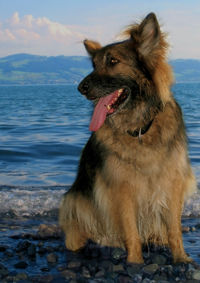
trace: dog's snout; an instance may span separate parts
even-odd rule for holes
[[[86,95],[88,93],[89,89],[89,83],[86,81],[84,81],[80,83],[78,87],[79,92],[83,94],[84,95]]]

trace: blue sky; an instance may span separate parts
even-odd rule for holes
[[[145,15],[152,11],[156,13],[163,30],[169,33],[169,40],[171,47],[169,55],[170,58],[195,58],[200,59],[200,0],[170,0],[166,1],[156,0],[142,0],[138,1],[130,0],[119,1],[93,0],[12,0],[0,0],[0,55],[1,57],[16,53],[29,53],[43,55],[84,55],[86,54],[81,43],[84,38],[89,38],[97,40],[104,44],[109,43],[116,39],[116,35],[127,25],[136,21],[140,21]]]

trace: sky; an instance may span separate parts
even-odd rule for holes
[[[86,38],[98,41],[103,45],[110,43],[117,40],[117,35],[128,25],[132,23],[139,22],[150,12],[155,12],[163,31],[168,33],[168,40],[170,44],[169,58],[174,59],[187,58],[200,59],[200,0],[145,0],[125,0],[121,1],[115,0],[32,0],[0,0],[0,57],[18,53],[25,53],[48,56],[67,55],[86,55],[82,42]]]

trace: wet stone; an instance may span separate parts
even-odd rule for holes
[[[67,280],[71,279],[75,279],[76,277],[76,273],[70,270],[65,270],[61,272],[62,276]]]
[[[105,270],[101,269],[103,270],[99,270],[95,275],[95,277],[99,278],[100,277],[105,277]]]
[[[133,278],[133,282],[137,282],[138,283],[142,282],[142,275],[140,274],[136,274]]]
[[[63,265],[59,265],[57,268],[58,271],[64,271],[66,268],[67,270],[67,268],[66,264],[61,264]]]
[[[49,254],[48,254],[46,258],[47,258],[48,263],[56,263],[58,259],[58,257],[55,253],[51,253]]]
[[[147,278],[143,278],[145,279],[141,282],[144,283],[154,283],[156,281],[151,282],[153,281]]]
[[[200,270],[195,270],[197,271],[194,271],[192,275],[192,279],[196,280],[200,280]]]
[[[99,265],[97,262],[93,261],[92,262],[87,264],[87,268],[89,269],[91,275],[92,276],[90,277],[95,276],[96,272],[102,269],[104,269],[100,266],[100,262]]]
[[[45,247],[40,247],[39,246],[38,253],[42,255],[46,253],[47,251]]]
[[[113,265],[113,272],[117,272],[124,271],[124,268],[122,264],[117,264],[119,265]]]
[[[153,278],[153,280],[155,280],[157,282],[166,282],[168,278],[167,279],[167,275],[162,274],[164,275],[160,275],[156,274]]]
[[[111,253],[112,258],[117,261],[121,259],[122,257],[123,259],[126,255],[124,250],[119,248],[114,248],[112,252]]]
[[[122,283],[132,283],[133,282],[131,278],[127,276],[124,275],[120,275],[118,278],[117,282]]]
[[[36,256],[36,246],[33,244],[31,244],[28,248],[27,253],[29,257],[32,257]]]
[[[111,248],[109,247],[102,247],[100,250],[100,257],[103,259],[108,259],[110,257],[111,253]]]
[[[19,273],[15,276],[16,280],[17,281],[27,280],[28,279],[28,275],[25,273]]]
[[[16,252],[21,252],[26,251],[31,244],[31,242],[26,240],[24,241],[19,242],[16,248]]]
[[[108,260],[105,260],[101,262],[101,268],[105,269],[107,272],[112,272],[113,270],[113,266],[114,266],[112,262]]]
[[[157,271],[159,267],[158,268],[158,264],[151,264],[146,266],[143,268],[143,271],[148,274],[152,274],[156,272]]]
[[[74,269],[82,267],[81,266],[81,262],[79,261],[70,261],[67,266],[67,267],[71,269],[71,268]]]
[[[66,283],[66,279],[64,277],[60,276],[55,276],[52,281],[49,282],[52,283]],[[72,283],[71,279],[69,282]]]
[[[91,277],[90,272],[87,267],[83,266],[82,269],[82,276],[86,278],[90,278]]]
[[[14,268],[20,269],[24,269],[28,267],[28,265],[25,261],[21,261],[19,262],[14,265],[16,267]]]
[[[167,258],[165,256],[161,255],[154,255],[152,258],[153,263],[161,265],[165,265],[167,262]]]
[[[129,264],[126,270],[127,270],[127,272],[130,277],[134,277],[137,273],[139,273],[143,265],[141,264]]]
[[[62,233],[60,229],[57,225],[51,225],[41,224],[38,229],[37,236],[36,234],[38,240],[39,239],[46,239],[53,238],[57,239],[61,237]]]
[[[189,232],[190,231],[190,227],[186,226],[183,226],[182,228],[182,232],[185,233]]]

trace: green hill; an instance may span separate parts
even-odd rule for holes
[[[55,56],[50,57],[25,54],[16,54],[9,56],[0,59],[0,85],[11,84],[19,85],[36,84],[76,84],[86,75],[92,70],[90,59],[88,57],[80,56]],[[200,60],[190,60],[192,59],[184,60],[171,60],[170,63],[172,65],[175,72],[176,82],[200,82]]]
[[[25,54],[17,54],[6,57],[0,59],[0,84],[65,84],[74,84],[78,83],[81,79],[83,77],[90,72],[91,68],[91,64],[89,58],[81,56],[60,56],[52,57],[40,56]]]

